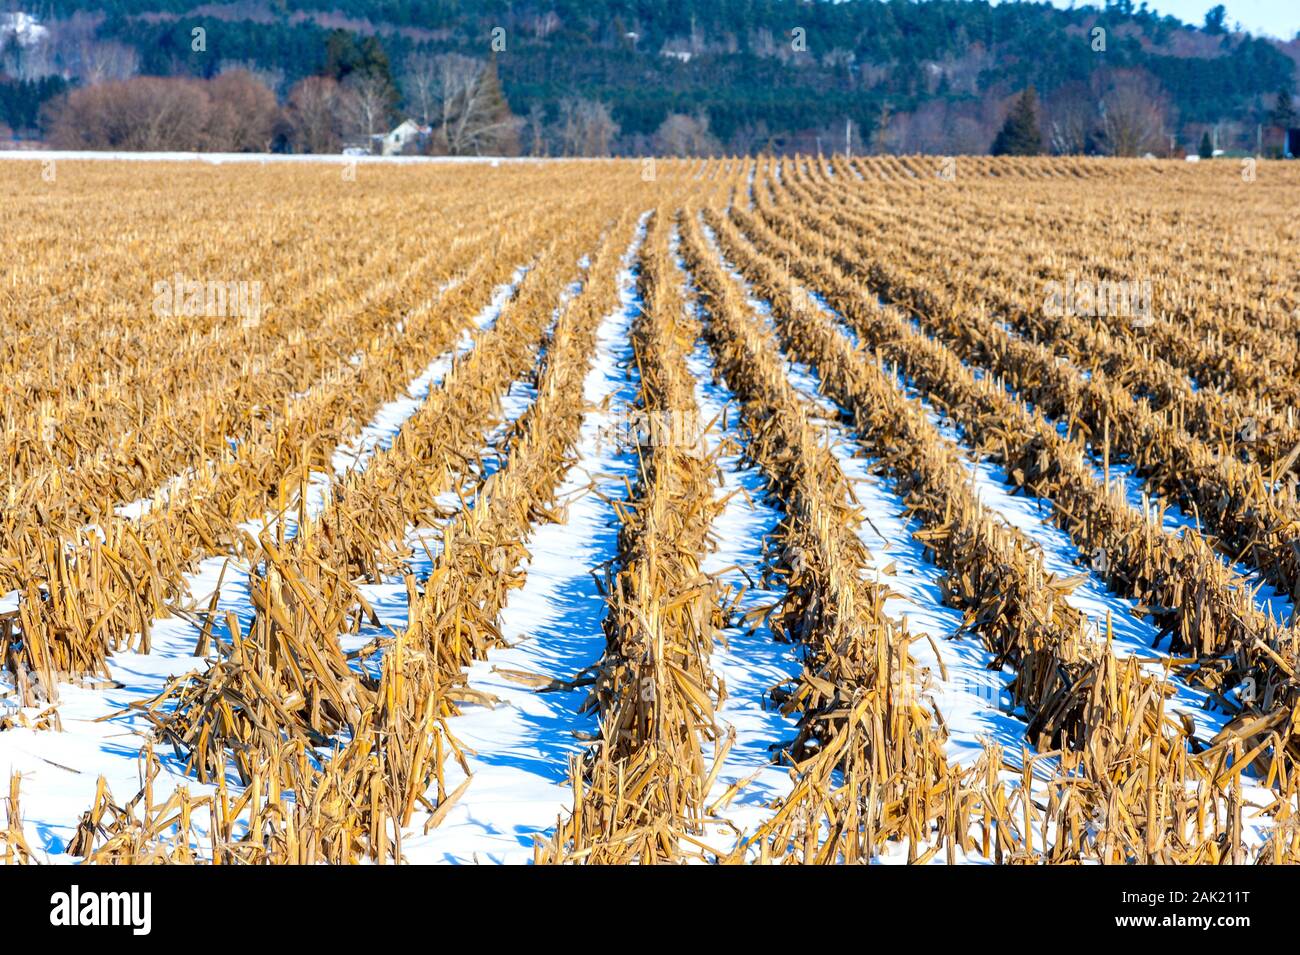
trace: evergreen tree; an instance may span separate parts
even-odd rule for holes
[[[326,60],[322,74],[341,82],[352,76],[360,77],[372,77],[391,87],[393,83],[389,58],[380,40],[373,36],[362,38],[359,42],[355,35],[343,29],[335,29],[330,32],[326,40]]]
[[[1213,147],[1209,136],[1208,131],[1204,131],[1202,136],[1198,150],[1198,154],[1201,159],[1209,159],[1213,157]]]
[[[1275,107],[1269,114],[1270,122],[1276,126],[1286,129],[1296,126],[1297,116],[1289,88],[1284,88],[1278,91]]]
[[[1214,7],[1203,26],[1184,28],[1147,10],[1143,0],[1108,0],[1103,18],[1113,46],[1107,57],[1094,56],[1073,31],[1092,16],[1041,3],[965,3],[949,0],[815,4],[815,50],[835,51],[836,57],[804,56],[781,63],[797,0],[679,0],[673,3],[536,0],[528,3],[470,3],[462,0],[333,0],[326,4],[273,0],[234,6],[267,9],[272,17],[226,20],[207,36],[209,53],[191,51],[190,20],[142,15],[180,9],[179,0],[44,0],[26,7],[103,15],[93,40],[124,44],[138,55],[138,72],[148,75],[211,75],[227,60],[283,74],[282,90],[315,73],[356,89],[376,71],[390,90],[395,77],[409,72],[412,57],[451,53],[484,59],[485,37],[507,7],[536,20],[536,29],[511,31],[510,53],[499,62],[500,82],[517,112],[536,105],[553,119],[561,102],[573,95],[607,104],[622,128],[618,151],[644,150],[667,113],[707,109],[711,132],[732,148],[743,148],[761,123],[778,151],[808,147],[816,130],[841,129],[846,115],[865,132],[872,130],[879,101],[888,96],[897,119],[887,131],[893,148],[917,141],[942,153],[969,149],[976,128],[984,130],[985,106],[1018,87],[1035,86],[1053,108],[1040,114],[1043,152],[1050,146],[1048,113],[1056,120],[1061,89],[1100,85],[1104,68],[1142,70],[1154,76],[1167,93],[1167,115],[1192,128],[1230,121],[1267,122],[1279,87],[1294,88],[1295,65],[1279,43],[1225,35],[1231,27],[1221,0],[1206,0],[1199,9]],[[687,62],[658,55],[667,41],[727,34],[742,38],[734,54],[694,56]],[[936,89],[923,82],[925,63],[987,57],[987,67],[957,85],[952,71],[944,71]],[[884,72],[874,94],[864,97],[850,64],[870,61]],[[319,8],[337,11],[341,22],[373,24],[374,35],[331,29],[334,21],[295,13]],[[10,55],[0,60],[16,73],[18,56],[33,56],[10,37]],[[1207,44],[1187,43],[1191,31],[1217,33]],[[1189,134],[1184,140],[1193,152],[1199,138]]]
[[[1225,29],[1224,24],[1226,16],[1226,10],[1223,4],[1218,4],[1206,12],[1204,20],[1204,32],[1211,35],[1219,35],[1225,33]]]
[[[326,61],[321,74],[342,82],[361,62],[361,54],[353,34],[343,29],[335,29],[330,32],[326,40]]]
[[[372,36],[363,39],[360,44],[361,61],[359,69],[369,75],[381,80],[391,88],[394,84],[388,55],[378,37]]]
[[[390,62],[386,51],[377,37],[366,37],[359,40],[354,34],[342,29],[334,29],[326,37],[326,58],[322,74],[337,81],[358,92],[365,90],[365,97],[373,106],[376,99],[381,100],[380,109],[385,122],[398,103],[399,96],[391,74]]]
[[[1036,115],[1036,97],[1033,87],[1029,87],[1017,99],[992,145],[992,154],[1018,156],[1038,155],[1042,153],[1042,138]]]
[[[489,152],[493,154],[511,156],[520,154],[518,132],[523,123],[515,117],[505,96],[499,77],[496,58],[494,54],[484,68],[481,81],[485,106],[484,111],[488,121],[484,138]]]

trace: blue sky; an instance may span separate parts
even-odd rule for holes
[[[1220,1],[1226,7],[1229,27],[1238,20],[1244,29],[1257,34],[1267,34],[1284,39],[1292,39],[1300,29],[1300,0],[1148,0],[1148,6],[1163,14],[1172,15],[1195,26],[1203,23],[1205,12]],[[1072,7],[1070,0],[1051,0],[1056,6]],[[1103,6],[1102,1],[1094,3],[1078,2],[1074,6]]]

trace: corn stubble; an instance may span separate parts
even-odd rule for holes
[[[1207,239],[1144,219],[1108,219],[1115,196],[1165,211],[1189,191],[1206,205],[1189,214],[1210,235],[1214,201],[1271,217],[1268,196],[1226,192],[1203,170],[1088,160],[960,159],[956,182],[917,156],[660,164],[659,182],[642,182],[639,165],[389,171],[321,220],[318,171],[259,172],[284,240],[224,212],[212,189],[181,181],[216,223],[198,238],[204,272],[263,262],[275,305],[256,322],[237,315],[149,316],[134,279],[150,260],[179,260],[186,246],[170,232],[113,244],[68,238],[79,215],[109,235],[121,215],[107,203],[55,201],[37,229],[77,267],[58,268],[40,244],[10,241],[0,449],[9,468],[0,520],[0,594],[16,591],[16,608],[0,613],[0,671],[18,708],[0,727],[60,733],[59,684],[105,684],[116,651],[151,652],[154,621],[185,614],[204,664],[128,708],[153,733],[140,752],[139,790],[124,801],[101,779],[67,849],[89,863],[245,864],[403,862],[403,837],[437,827],[474,786],[456,715],[497,701],[470,687],[466,670],[504,644],[499,615],[526,578],[534,528],[566,517],[557,500],[589,414],[583,395],[601,322],[618,310],[623,255],[633,248],[638,310],[631,324],[635,478],[620,501],[617,551],[603,568],[604,654],[565,686],[586,686],[599,735],[567,768],[573,802],[534,843],[537,863],[862,863],[892,853],[915,863],[983,858],[1002,863],[1285,863],[1300,857],[1296,630],[1258,610],[1237,561],[1293,597],[1300,593],[1297,315],[1281,263],[1228,246],[1237,281],[1222,281]],[[718,454],[733,444],[762,476],[779,520],[761,571],[781,584],[771,630],[799,650],[802,672],[769,692],[793,729],[769,742],[791,785],[750,831],[732,825],[715,786],[734,740],[719,712],[728,691],[709,661],[730,620],[726,588],[702,570],[723,505]],[[857,533],[864,516],[819,409],[790,382],[785,358],[810,365],[875,474],[905,501],[918,539],[943,573],[942,596],[1002,670],[1025,738],[1017,753],[986,742],[978,758],[953,761],[951,727],[906,625],[885,611],[891,594]],[[1076,582],[1051,576],[1036,546],[980,502],[962,460],[969,452],[999,463],[1014,488],[1052,502],[1049,514],[1108,588],[1139,603],[1170,643],[1163,670],[1117,652],[1110,635],[1066,600]],[[1041,288],[1071,269],[1119,276],[1142,226],[1141,267],[1168,280],[1154,323],[1044,311]],[[338,467],[337,451],[433,360],[458,348],[476,315],[509,283],[508,300],[391,439],[356,467]],[[189,594],[191,574],[214,556],[246,582],[252,612],[243,620]],[[1195,514],[1199,526],[1174,535],[1108,481],[1111,464],[1128,464],[1154,494]],[[727,424],[701,421],[688,357],[701,340],[738,407]],[[23,825],[22,777],[13,774],[0,809],[0,861],[35,862]],[[382,241],[369,232],[420,187],[442,227]],[[1169,703],[1179,685],[1202,691],[1228,718],[1212,739]],[[386,627],[363,585],[397,578],[406,585],[406,624]],[[899,385],[900,374],[969,437],[970,451],[945,436]],[[106,166],[66,174],[107,196],[123,173]],[[417,573],[414,530],[438,529],[428,573]],[[120,201],[144,223],[160,216],[154,196],[125,192]],[[519,381],[535,389],[526,411],[507,422],[503,399]],[[169,750],[194,787],[178,785],[154,747]],[[772,310],[755,312],[728,265]]]
[[[668,253],[671,215],[661,206],[650,220],[638,261],[639,312],[631,328],[633,363],[639,379],[636,439],[638,478],[631,498],[620,503],[619,553],[607,576],[606,646],[586,707],[600,713],[600,740],[587,755],[573,762],[574,813],[559,825],[550,844],[538,847],[539,862],[576,861],[597,864],[674,861],[711,852],[700,838],[711,771],[701,744],[719,733],[713,714],[726,691],[707,664],[718,621],[715,583],[699,570],[719,504],[715,497],[717,463],[705,450],[691,378],[684,359],[696,336],[686,317]]]

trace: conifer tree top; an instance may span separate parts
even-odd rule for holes
[[[1042,136],[1038,124],[1036,112],[1036,95],[1033,87],[1028,87],[1017,99],[995,139],[991,150],[994,155],[1012,155],[1016,156],[1037,155],[1042,153]]]

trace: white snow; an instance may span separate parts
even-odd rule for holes
[[[1187,514],[1176,504],[1153,492],[1147,482],[1136,474],[1136,468],[1130,463],[1112,461],[1107,473],[1100,451],[1089,445],[1087,461],[1099,483],[1122,487],[1129,506],[1146,516],[1148,521],[1176,537],[1189,528],[1203,533],[1198,520]],[[1236,561],[1217,549],[1213,552],[1221,563],[1241,579],[1241,585],[1250,591],[1257,608],[1262,612],[1285,624],[1294,619],[1295,606],[1290,596],[1267,582],[1258,570],[1241,561]],[[1062,355],[1057,361],[1085,381],[1091,380],[1091,370],[1077,366]],[[856,336],[824,299],[814,296],[820,307],[840,321],[841,329],[856,341]],[[1021,400],[1009,383],[1005,383],[1007,393],[1033,415],[1039,412],[1032,402]],[[1069,422],[1061,418],[1053,419],[1043,416],[1062,436],[1068,436]],[[962,359],[962,363],[978,380],[987,377],[988,371]],[[911,325],[917,332],[931,338],[917,319],[911,318]],[[1003,329],[1011,338],[1024,339],[1009,326],[1004,325]]]
[[[614,506],[636,475],[635,453],[610,438],[637,396],[628,332],[640,306],[633,262],[645,234],[645,213],[618,275],[620,305],[598,326],[596,355],[583,387],[588,402],[574,462],[558,490],[560,522],[532,528],[524,586],[512,594],[499,620],[507,645],[469,668],[469,685],[498,699],[494,706],[466,705],[449,729],[468,749],[469,777],[453,760],[446,763],[448,790],[469,783],[438,828],[426,834],[420,814],[402,840],[409,862],[518,863],[531,860],[535,837],[546,838],[573,804],[567,770],[596,728],[596,717],[579,711],[589,691],[564,685],[600,660],[606,602],[596,578],[616,552],[619,520]],[[715,376],[709,349],[698,343],[687,358],[710,450],[727,442],[719,458],[725,507],[712,528],[718,547],[702,564],[719,582],[732,613],[708,662],[728,691],[716,714],[723,736],[704,753],[709,759],[728,738],[733,743],[709,796],[718,802],[705,841],[723,850],[762,824],[794,783],[789,769],[774,760],[780,743],[794,736],[795,722],[770,704],[770,689],[801,673],[800,648],[776,642],[763,612],[783,596],[780,578],[766,575],[765,546],[781,518],[760,471],[743,459],[735,398]],[[72,862],[65,850],[102,774],[120,804],[138,791],[141,746],[151,724],[124,706],[159,694],[170,678],[208,664],[193,654],[198,634],[194,616],[218,593],[217,617],[229,609],[246,626],[253,614],[246,569],[221,555],[204,560],[185,580],[193,597],[177,616],[155,621],[151,653],[118,652],[109,660],[112,681],[59,685],[61,732],[14,728],[0,733],[0,782],[10,770],[21,772],[25,834],[45,862]],[[912,652],[924,674],[918,693],[935,703],[948,728],[947,755],[966,766],[981,755],[985,741],[999,743],[1013,764],[1025,747],[1023,713],[1012,710],[1004,688],[1012,669],[990,669],[993,657],[942,598],[943,572],[926,558],[901,500],[873,467],[836,405],[819,393],[816,370],[782,355],[789,379],[827,435],[828,446],[851,483],[865,519],[857,531],[869,553],[868,572],[892,592],[883,609],[913,634]],[[1048,572],[1077,583],[1066,599],[1092,622],[1098,640],[1110,624],[1116,655],[1140,657],[1147,672],[1163,678],[1166,651],[1154,646],[1156,627],[1092,573],[1066,533],[1050,523],[1050,502],[1013,494],[1002,467],[975,457],[965,433],[941,416],[896,369],[886,369],[903,393],[918,399],[941,434],[960,449],[976,495],[992,517],[1018,529],[1035,546]],[[331,472],[313,475],[305,510],[317,516],[328,503],[331,482],[370,465],[470,349],[495,325],[527,269],[521,266],[449,350],[433,360],[351,440],[334,451]],[[404,581],[393,577],[362,588],[383,623],[341,638],[346,650],[406,625],[408,608]],[[489,433],[478,481],[506,464],[501,439],[537,397],[533,383],[520,379],[503,396],[502,422]],[[1225,724],[1227,717],[1206,707],[1206,695],[1174,676],[1167,710],[1188,715],[1206,740]],[[440,526],[407,529],[410,574],[426,578],[442,547]],[[196,794],[212,790],[196,783],[169,749],[158,749],[163,772],[154,785],[156,799],[182,783]],[[1144,485],[1126,465],[1111,465],[1109,477],[1124,487],[1130,506],[1151,513]],[[135,519],[195,476],[173,476],[153,496],[117,507],[119,516]],[[723,258],[761,323],[773,330],[771,309]],[[283,519],[288,537],[296,532],[297,508],[244,524],[253,535]],[[1193,525],[1177,508],[1157,508],[1150,519],[1172,533]],[[1294,608],[1285,596],[1261,587],[1256,602],[1289,617]],[[1272,820],[1247,808],[1247,841],[1258,845]],[[1273,795],[1248,777],[1241,788],[1249,806],[1263,807]],[[448,515],[476,503],[461,488],[442,495]],[[350,161],[350,157],[240,157],[228,161]],[[819,294],[809,294],[852,342],[856,336]],[[884,865],[904,862],[907,848],[898,845],[873,860]],[[0,716],[17,712],[16,702],[0,685]],[[1034,776],[1040,783],[1058,768],[1053,760],[1040,760]],[[18,608],[19,594],[0,594],[0,614]],[[551,320],[582,287],[577,281],[568,287]]]
[[[127,503],[116,506],[113,511],[117,516],[127,520],[136,521],[157,506],[165,506],[168,501],[198,476],[198,469],[191,468],[180,474],[174,475],[167,479],[149,495],[141,497]],[[209,465],[209,472],[215,469]]]
[[[1065,531],[1050,523],[1051,503],[1048,499],[1013,494],[1006,470],[990,460],[976,460],[962,430],[942,416],[896,367],[889,369],[899,388],[922,405],[929,420],[945,438],[965,451],[962,462],[970,474],[979,502],[1002,522],[1018,530],[1037,547],[1045,569],[1060,579],[1073,579],[1076,587],[1063,599],[1086,616],[1095,629],[1095,639],[1103,639],[1109,627],[1113,652],[1120,658],[1136,657],[1142,661],[1143,669],[1157,680],[1168,676],[1164,662],[1170,655],[1155,644],[1158,630],[1149,616],[1141,616],[1134,601],[1109,591]],[[1190,716],[1200,738],[1207,741],[1228,723],[1227,715],[1209,708],[1209,695],[1173,675],[1167,683],[1175,692],[1166,705],[1168,713]],[[1261,807],[1273,801],[1269,791],[1246,777],[1242,789],[1247,801]],[[1253,819],[1247,811],[1248,840],[1263,840],[1269,820]],[[836,321],[838,329],[852,340],[854,336],[838,314],[814,297]]]
[[[732,393],[715,375],[711,352],[701,341],[686,359],[693,377],[701,424],[709,427],[703,441],[710,454],[726,441],[718,460],[724,482],[715,495],[727,502],[711,528],[718,547],[703,560],[701,570],[716,577],[730,619],[713,651],[708,665],[725,685],[726,697],[715,713],[722,735],[703,750],[708,766],[730,735],[731,745],[708,797],[718,821],[708,824],[709,843],[724,852],[771,816],[773,802],[789,794],[794,782],[789,770],[776,763],[777,745],[796,736],[796,721],[771,704],[770,689],[797,677],[803,668],[797,650],[790,645],[776,642],[764,611],[776,607],[784,593],[780,578],[766,579],[764,545],[782,517],[779,511],[765,502],[767,483],[762,471],[742,460],[743,439],[738,432],[739,407]],[[674,233],[671,244],[676,264],[688,289],[692,285],[681,256],[677,254],[678,236]],[[729,788],[737,789],[728,799]]]
[[[632,263],[645,233],[644,217],[619,275],[620,307],[600,323],[595,361],[584,383],[584,397],[593,406],[583,420],[576,464],[571,468],[557,494],[564,507],[563,523],[539,525],[530,536],[526,583],[510,597],[499,622],[508,645],[469,669],[469,685],[501,700],[495,707],[469,705],[449,723],[450,732],[475,752],[466,755],[471,772],[469,786],[438,827],[426,835],[417,828],[403,840],[403,850],[413,862],[518,863],[532,860],[534,836],[546,837],[572,805],[572,791],[568,784],[568,761],[584,748],[572,731],[595,732],[595,720],[578,712],[587,695],[586,687],[541,692],[508,678],[503,671],[521,671],[564,683],[599,660],[604,648],[605,601],[592,574],[617,552],[618,517],[611,502],[623,496],[626,481],[635,480],[635,457],[609,440],[613,424],[636,397],[637,382],[630,374],[629,329],[640,305]],[[447,784],[451,790],[465,780],[459,766],[449,762]]]
[[[204,659],[192,655],[200,631],[188,619],[175,617],[154,621],[151,653],[119,652],[108,660],[113,683],[97,686],[60,683],[58,713],[63,732],[16,727],[0,732],[0,779],[20,772],[24,831],[30,845],[41,854],[41,861],[60,862],[76,861],[64,854],[82,813],[91,807],[99,776],[104,777],[119,805],[134,796],[141,786],[139,756],[150,723],[135,713],[113,718],[128,705],[161,693],[171,676],[205,668]],[[220,557],[205,561],[186,581],[195,597],[192,606],[205,609],[222,576],[218,618],[232,610],[246,627],[252,615],[245,576]],[[168,747],[157,748],[162,770],[153,787],[158,800],[164,800],[177,785],[186,785],[194,795],[213,791],[184,775],[184,767]],[[196,829],[204,826],[206,814],[196,813]]]
[[[1112,462],[1109,471],[1111,486],[1122,485],[1129,506],[1148,515],[1148,521],[1159,525],[1166,533],[1177,535],[1185,530],[1192,529],[1203,532],[1198,521],[1179,507],[1158,496],[1153,496],[1146,481],[1136,475],[1133,465]],[[1295,620],[1295,604],[1290,596],[1265,580],[1260,571],[1241,561],[1234,561],[1217,549],[1213,552],[1222,563],[1241,579],[1242,585],[1249,590],[1257,609],[1285,626]],[[1099,480],[1104,480],[1105,470],[1093,454],[1090,463]]]
[[[883,479],[871,472],[873,459],[855,455],[856,441],[838,422],[842,410],[819,391],[819,379],[813,369],[781,352],[790,384],[816,409],[831,440],[831,450],[851,484],[866,517],[857,533],[870,553],[869,569],[896,594],[884,603],[886,614],[905,623],[912,634],[932,636],[933,640],[917,639],[911,647],[920,667],[928,672],[922,692],[937,703],[951,731],[948,747],[951,760],[966,763],[979,758],[985,738],[1003,745],[1012,756],[1024,745],[1024,724],[1011,714],[1009,699],[1003,688],[1014,675],[1012,669],[990,670],[993,658],[974,633],[960,636],[963,615],[943,603],[940,583],[945,573],[925,557],[923,547],[912,538],[917,523],[907,519],[904,501],[885,487]],[[710,229],[705,233],[723,265],[745,293],[749,307],[771,333],[774,322],[770,303],[756,296],[747,281],[722,254]],[[810,292],[810,298],[829,312],[821,297]],[[852,332],[841,323],[840,328],[848,335]]]
[[[336,477],[341,478],[350,471],[364,471],[376,451],[390,447],[393,439],[405,423],[422,405],[431,391],[439,387],[456,360],[471,351],[482,334],[492,329],[530,267],[521,265],[515,271],[510,282],[497,285],[489,302],[473,319],[473,325],[478,334],[468,328],[464,329],[454,347],[433,359],[420,374],[408,384],[405,393],[382,405],[369,422],[353,440],[335,450],[331,463]]]
[[[97,687],[60,682],[58,713],[63,732],[39,731],[18,727],[0,733],[0,779],[12,771],[23,773],[22,788],[25,831],[33,847],[42,847],[52,861],[71,861],[61,856],[82,812],[90,806],[98,776],[103,775],[120,803],[139,790],[139,754],[152,725],[135,713],[119,714],[129,704],[160,694],[171,677],[206,668],[206,660],[192,655],[200,631],[187,615],[153,620],[150,653],[118,652],[108,659],[112,682]],[[248,568],[223,555],[207,558],[183,580],[193,598],[181,610],[206,610],[211,595],[219,590],[218,620],[229,610],[247,627],[254,613],[247,585]],[[407,391],[421,390],[420,399],[400,398],[382,408],[363,433],[370,439],[361,455],[349,455],[343,469],[366,466],[382,441],[391,439],[449,367],[453,356],[441,356]],[[381,618],[391,622],[398,606],[404,620],[406,601],[404,585],[389,581],[363,588]],[[184,775],[183,766],[168,750],[158,749],[163,771],[154,786],[158,798],[163,800],[176,785],[187,785],[194,794],[210,790]],[[415,554],[413,572],[427,574],[428,552],[436,556],[438,528],[409,529],[407,540]],[[274,532],[278,520],[284,520],[286,537],[291,538],[297,529],[297,508],[283,515],[269,514],[240,526],[255,536],[265,529]],[[498,287],[491,303],[474,319],[481,331],[493,324],[513,291],[514,284]],[[328,501],[329,475],[312,475],[307,511],[317,516]],[[372,626],[360,635],[348,635],[342,642],[350,649],[375,635]],[[529,402],[516,399],[505,402],[506,416],[521,414]],[[0,612],[17,608],[16,592],[0,597]],[[450,513],[460,502],[452,492],[442,499]],[[474,344],[462,338],[456,347],[461,354]],[[40,708],[27,708],[28,715],[36,716]],[[524,270],[515,272],[516,285]]]
[[[917,694],[933,703],[942,715],[949,734],[945,748],[951,762],[967,766],[979,758],[987,741],[1002,745],[1007,762],[1016,764],[1022,751],[1034,752],[1024,738],[1024,722],[1012,711],[1010,697],[1004,688],[1014,675],[1010,668],[990,669],[993,659],[976,633],[962,632],[962,614],[944,604],[940,587],[943,571],[926,558],[923,547],[911,537],[917,523],[906,518],[904,501],[885,487],[885,480],[871,472],[872,460],[854,455],[856,443],[839,421],[839,408],[819,392],[816,372],[782,353],[788,380],[809,404],[828,436],[830,449],[850,483],[865,518],[857,534],[868,550],[867,572],[892,591],[883,608],[887,616],[904,623],[914,637],[911,650],[922,675]],[[771,304],[757,297],[742,275],[722,256],[710,229],[704,232],[726,270],[742,289],[751,309],[770,334],[774,330]],[[772,795],[789,791],[790,781],[776,784],[777,774],[785,772],[769,766],[758,778]],[[732,819],[753,825],[766,817],[759,807],[737,800],[743,812]],[[1044,759],[1035,765],[1034,779],[1046,782],[1056,762]],[[906,861],[906,846],[877,860],[883,862]],[[723,771],[724,778],[736,778],[736,771],[728,766]],[[1010,783],[1017,777],[1005,770],[1000,776]],[[778,726],[765,728],[770,743]],[[962,857],[960,861],[986,861],[976,857]]]
[[[1077,587],[1064,599],[1091,620],[1099,640],[1111,627],[1114,653],[1121,658],[1132,656],[1143,660],[1144,671],[1161,680],[1167,675],[1161,661],[1169,655],[1154,646],[1157,629],[1148,618],[1138,618],[1134,602],[1110,592],[1095,573],[1083,569],[1081,555],[1068,534],[1048,522],[1050,501],[1012,495],[1005,472],[991,461],[963,459],[981,503],[999,519],[1021,531],[1039,550],[1046,569],[1060,578],[1077,578]],[[951,667],[948,681],[937,680],[937,702],[946,719],[952,710],[953,747],[966,750],[967,759],[979,756],[969,745],[971,734],[986,735],[1007,746],[1012,756],[1024,743],[1023,726],[1004,712],[1002,693],[990,697],[992,675],[981,662],[990,659],[980,647],[963,647],[970,655]],[[1201,739],[1208,740],[1227,723],[1227,716],[1207,709],[1207,695],[1174,676],[1168,682],[1175,692],[1166,705],[1169,713],[1185,713],[1191,718]],[[837,416],[838,409],[819,392],[814,370],[786,359],[790,381],[828,417]],[[961,446],[963,437],[957,428],[944,420],[896,369],[892,369],[895,381],[908,396],[920,400],[929,419],[947,439]],[[723,263],[746,292],[750,305],[770,327],[771,305],[755,297],[743,277],[723,258]],[[1268,790],[1247,777],[1242,787],[1246,802],[1260,808],[1273,800]],[[1255,819],[1249,807],[1246,814],[1247,840],[1253,843],[1262,841],[1271,822],[1265,817]],[[894,531],[874,534],[877,543],[912,544],[910,529],[902,536],[901,517],[894,517]],[[927,620],[890,600],[886,606],[920,632],[927,632]],[[810,297],[836,321],[837,328],[852,342],[857,338],[841,317],[818,296]],[[937,606],[939,595],[932,589],[934,604],[922,593],[915,603],[923,615],[947,609]],[[942,641],[936,638],[945,665],[949,665],[948,652],[965,641]],[[933,659],[933,651],[924,640],[913,645],[919,660]],[[885,507],[880,515],[881,531],[899,511]],[[871,484],[858,486],[865,502],[872,498]],[[937,584],[938,568],[931,568],[930,583]],[[868,506],[867,515],[875,522],[877,514]]]

